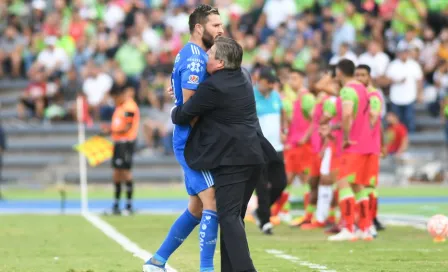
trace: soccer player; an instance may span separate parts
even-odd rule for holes
[[[166,271],[165,265],[169,257],[183,242],[198,224],[202,224],[199,230],[200,258],[200,271],[214,271],[213,257],[216,245],[218,226],[213,177],[209,171],[195,171],[188,166],[184,157],[184,150],[187,139],[192,127],[191,125],[175,125],[173,135],[173,146],[175,155],[184,172],[186,190],[190,197],[188,207],[182,215],[175,221],[161,246],[153,257],[147,261],[143,268],[143,272],[160,271]],[[218,10],[208,5],[199,5],[189,17],[190,41],[184,46],[176,57],[171,79],[172,87],[175,97],[175,105],[182,105],[194,94],[199,84],[207,77],[206,66],[208,59],[207,52],[214,43],[215,38],[223,34],[223,27]]]
[[[338,92],[338,86],[335,81],[330,75],[326,74],[316,84],[316,88],[328,94],[323,103],[323,113],[320,120],[319,132],[323,140],[323,147],[321,153],[322,160],[320,170],[320,177],[318,191],[317,206],[315,220],[311,223],[302,225],[301,229],[309,229],[322,228],[327,225],[334,225],[336,220],[335,211],[336,203],[332,200],[336,200],[337,196],[336,191],[333,192],[333,184],[336,180],[338,168],[338,163],[342,147],[342,135],[340,131],[340,119],[336,112],[340,105],[340,101],[336,95]]]
[[[286,114],[283,108],[280,94],[273,88],[277,78],[273,69],[266,67],[260,68],[259,78],[257,84],[254,88],[254,92],[258,117],[261,128],[264,135],[278,153],[279,157],[283,159],[283,150],[282,135],[285,131],[284,125],[286,124]],[[254,214],[257,220],[257,223],[264,234],[272,235],[272,224],[270,219],[271,211],[271,205],[279,198],[286,186],[287,182],[284,163],[269,163],[266,168],[266,178],[259,182],[256,187],[256,191],[258,199],[258,208]]]
[[[376,235],[376,229],[381,230],[384,228],[377,218],[378,202],[377,197],[378,193],[377,190],[379,171],[379,167],[380,155],[386,155],[383,148],[385,147],[382,127],[381,122],[381,112],[383,101],[380,92],[372,85],[371,70],[369,66],[365,65],[360,65],[356,68],[355,75],[356,79],[365,85],[368,91],[369,105],[369,112],[370,126],[372,130],[371,141],[371,153],[369,156],[368,168],[366,171],[367,175],[367,181],[366,188],[369,193],[369,208],[372,220],[374,224],[371,228],[371,234]]]
[[[339,62],[336,67],[336,77],[344,87],[340,91],[340,95],[342,103],[342,122],[341,122],[343,134],[343,154],[341,158],[341,166],[337,183],[337,187],[339,191],[339,203],[344,227],[339,233],[328,238],[331,241],[357,240],[358,236],[355,233],[354,225],[355,217],[355,193],[360,215],[359,224],[362,239],[367,240],[374,239],[368,231],[369,211],[369,200],[367,192],[362,185],[366,183],[366,172],[369,161],[369,147],[371,144],[371,128],[370,128],[368,95],[366,87],[360,82],[354,79],[355,66],[352,61],[344,59]]]
[[[130,92],[129,89],[117,88],[112,88],[110,93],[114,100],[116,107],[112,117],[112,122],[110,127],[103,127],[103,132],[109,134],[110,132],[114,145],[112,162],[113,172],[113,179],[115,186],[115,198],[113,206],[113,214],[120,215],[121,211],[119,206],[120,202],[122,183],[125,183],[127,200],[126,207],[122,214],[128,215],[133,213],[132,203],[133,191],[133,187],[132,172],[131,172],[134,149],[139,127],[140,117],[139,109]]]
[[[309,176],[308,180],[309,188],[309,201],[305,208],[305,216],[297,218],[291,222],[290,226],[295,227],[300,227],[304,225],[312,223],[313,216],[316,209],[318,189],[321,161],[320,155],[323,145],[322,137],[319,132],[320,119],[321,119],[323,112],[323,104],[328,97],[326,93],[315,88],[315,83],[310,84],[310,89],[316,91],[317,95],[316,94],[315,104],[311,112],[311,123],[306,136],[310,136],[311,151],[309,157],[310,161]]]
[[[285,149],[285,162],[288,184],[291,184],[297,175],[306,188],[304,196],[305,207],[307,207],[309,200],[309,187],[308,183],[310,170],[312,162],[311,157],[312,149],[310,137],[312,132],[311,127],[312,109],[314,108],[315,98],[313,94],[303,87],[303,79],[305,75],[302,71],[293,69],[290,73],[289,80],[289,85],[292,90],[299,95],[293,105],[293,111],[290,126],[288,130]],[[273,215],[279,212],[288,200],[288,195],[285,191],[279,200],[274,206],[273,211]]]

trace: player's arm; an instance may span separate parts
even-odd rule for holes
[[[172,122],[175,124],[182,125],[187,124],[196,117],[201,115],[209,111],[214,109],[218,105],[218,101],[219,97],[216,89],[213,85],[208,82],[201,83],[196,91],[194,96],[190,96],[189,100],[182,105],[176,107],[172,109],[171,114]]]
[[[324,102],[323,109],[323,114],[320,121],[320,124],[325,125],[323,124],[328,124],[331,120],[333,118],[336,116],[336,105],[334,101],[331,100],[333,99],[328,99]]]
[[[125,123],[124,127],[118,130],[115,130],[111,131],[111,132],[119,134],[126,134],[132,127],[133,122],[135,117],[135,111],[130,109],[126,109],[124,113],[124,117],[123,119]]]
[[[357,97],[357,95],[356,91],[352,88],[348,87],[343,87],[340,92],[340,96],[342,100],[342,125],[341,123],[344,139],[344,140],[347,144],[350,141],[349,136],[353,119],[353,115],[354,107]]]
[[[372,96],[369,100],[369,107],[370,111],[369,112],[370,126],[373,127],[375,126],[378,121],[379,123],[381,112],[382,104],[380,98],[376,96]]]

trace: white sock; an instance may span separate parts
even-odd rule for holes
[[[316,220],[321,223],[325,222],[325,221],[328,216],[331,203],[333,194],[332,186],[330,185],[319,185],[318,192],[318,197],[316,215]]]

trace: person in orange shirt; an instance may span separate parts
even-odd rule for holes
[[[121,183],[124,182],[126,186],[127,203],[123,214],[126,215],[132,214],[133,210],[132,207],[133,185],[131,169],[135,144],[138,132],[140,119],[140,114],[138,106],[134,100],[132,94],[129,89],[117,88],[112,88],[110,94],[114,99],[116,107],[112,117],[112,122],[110,127],[104,127],[102,132],[110,133],[111,137],[114,142],[114,148],[112,162],[112,166],[114,170],[113,175],[113,179],[115,186],[115,198],[113,206],[113,214],[120,215],[121,211],[119,206],[121,193]]]

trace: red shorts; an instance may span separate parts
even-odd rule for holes
[[[312,161],[312,148],[310,144],[303,144],[305,145],[298,146],[284,151],[285,167],[287,173],[292,173],[297,174],[306,173],[306,174],[310,172]]]
[[[378,184],[379,168],[380,160],[380,156],[377,154],[369,154],[369,158],[368,159],[366,173],[367,177],[366,184],[363,185],[367,186],[376,187]]]
[[[340,163],[340,169],[338,179],[347,179],[349,183],[353,184],[364,185],[367,183],[368,176],[366,171],[368,166],[369,158],[369,154],[346,153],[342,155]]]

